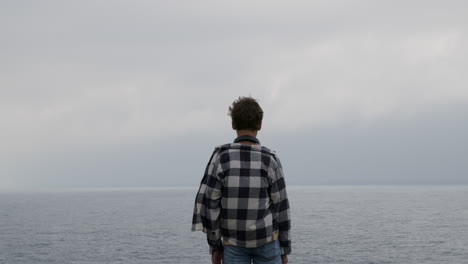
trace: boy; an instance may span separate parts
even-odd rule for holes
[[[216,147],[207,166],[196,198],[192,224],[192,231],[200,230],[206,233],[213,264],[239,264],[243,263],[284,264],[289,260],[287,256],[291,251],[289,205],[281,163],[275,152],[261,145],[256,136],[262,125],[263,112],[257,101],[250,97],[241,97],[229,107],[229,114],[232,119],[232,127],[237,133],[237,138],[231,143]]]

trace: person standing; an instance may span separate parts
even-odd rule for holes
[[[263,110],[255,99],[250,97],[239,97],[229,108],[229,114],[232,120],[232,128],[236,130],[237,136],[233,143],[224,144],[215,148],[206,167],[205,172],[196,196],[192,224],[192,231],[202,231],[206,233],[213,264],[282,264],[287,263],[291,248],[290,227],[291,229],[290,208],[286,190],[286,185],[280,160],[275,152],[264,146],[260,145],[257,134],[262,128]]]

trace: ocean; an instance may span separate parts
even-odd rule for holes
[[[172,263],[211,263],[204,233],[190,231],[194,199],[197,188],[144,188],[124,189],[87,189],[35,191],[0,191],[0,263]],[[373,263],[468,263],[468,186],[288,186],[292,218],[292,243],[293,251],[289,258],[289,263]]]

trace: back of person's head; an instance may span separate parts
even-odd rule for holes
[[[263,111],[255,98],[249,97],[240,97],[236,100],[235,100],[229,108],[229,114],[232,119],[232,125],[235,130],[260,130],[262,122],[263,116]]]

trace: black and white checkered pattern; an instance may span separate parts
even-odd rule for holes
[[[238,246],[250,248],[257,247],[274,240],[278,236],[283,256],[291,253],[290,224],[290,213],[282,167],[279,159],[273,151],[259,145],[248,145],[233,143],[220,146],[215,149],[208,164],[196,198],[192,226],[192,231],[200,230],[207,233],[208,241],[219,241],[222,237],[223,243]]]

